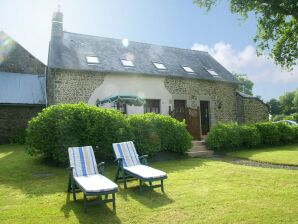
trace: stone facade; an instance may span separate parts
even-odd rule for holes
[[[238,94],[237,95],[237,117],[238,123],[247,123],[263,121],[267,121],[269,118],[269,109],[267,105],[259,99],[255,97],[244,97]]]
[[[47,77],[47,91],[48,103],[49,105],[61,103],[77,103],[82,102],[87,103],[91,95],[95,89],[103,83],[105,75],[101,73],[89,71],[77,71],[54,69],[49,69]]]
[[[173,78],[165,78],[165,86],[169,92],[173,95],[173,99],[183,99],[187,100],[188,107],[198,108],[200,101],[210,101],[210,118],[211,126],[218,122],[229,122],[237,120],[236,115],[236,91],[237,85],[221,82],[216,82],[200,80],[191,79]]]
[[[7,143],[8,143],[10,139],[23,133],[25,129],[27,126],[28,121],[33,117],[37,115],[37,113],[41,111],[43,107],[41,106],[35,106],[15,105],[0,105],[0,144]]]

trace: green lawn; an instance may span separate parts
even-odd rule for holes
[[[198,159],[179,160],[167,162],[153,163],[152,166],[166,171],[169,177],[165,182],[165,188],[166,194],[161,194],[158,189],[140,194],[137,187],[138,181],[129,182],[129,190],[123,190],[122,185],[116,197],[117,205],[117,214],[112,213],[111,204],[94,206],[90,207],[87,213],[83,212],[82,200],[74,204],[65,191],[67,187],[67,173],[65,169],[42,165],[38,159],[34,159],[25,154],[22,146],[2,145],[0,151],[0,223],[98,223],[213,223],[298,223],[298,172],[294,170],[260,168],[236,165],[218,161]],[[107,174],[111,179],[115,172],[115,167],[106,167]],[[77,198],[82,199],[81,194]]]
[[[228,155],[240,158],[243,158],[255,161],[264,162],[275,164],[294,165],[298,165],[298,144],[293,144],[295,145],[290,145],[286,146],[269,148],[263,148],[252,150],[247,150],[239,151],[228,153]]]

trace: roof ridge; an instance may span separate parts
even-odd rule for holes
[[[141,44],[151,45],[161,47],[171,48],[176,49],[195,52],[205,53],[209,55],[209,52],[206,51],[196,50],[186,48],[182,48],[178,47],[170,46],[155,44],[148,43],[137,41],[130,40],[128,39],[130,42]],[[67,33],[77,35],[81,35],[85,36],[94,37],[105,38],[115,40],[120,40],[120,41],[122,40],[118,38],[108,37],[99,36],[88,34],[84,34],[71,32],[67,31],[62,31],[65,33]]]

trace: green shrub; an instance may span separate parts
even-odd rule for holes
[[[294,127],[288,124],[280,122],[274,124],[278,127],[278,128],[280,135],[280,141],[283,143],[290,143],[294,141],[295,141],[295,131]]]
[[[85,104],[62,104],[51,106],[45,109],[29,122],[27,130],[26,144],[28,153],[32,155],[39,155],[64,165],[68,164],[67,148],[71,146],[80,146],[89,145],[93,146],[96,155],[100,160],[113,157],[112,143],[130,140],[132,139],[132,135],[131,128],[128,122],[122,114],[116,110],[99,108],[94,106],[89,106]]]
[[[161,151],[161,141],[154,124],[152,123],[151,119],[148,119],[148,117],[139,115],[131,115],[127,118],[132,128],[134,137],[133,141],[138,151],[138,153],[143,154],[147,154],[151,155],[159,151]]]
[[[249,148],[255,147],[259,145],[261,142],[261,138],[260,134],[258,130],[254,125],[250,124],[248,124],[240,126],[240,135],[242,142],[242,146]]]
[[[205,142],[208,148],[214,150],[231,150],[236,148],[242,145],[242,140],[240,134],[240,129],[238,125],[233,123],[229,124],[224,124],[220,123],[213,128],[211,130],[208,134],[208,135]]]
[[[185,123],[177,121],[177,120],[169,116],[151,113],[145,113],[147,114],[133,115],[129,115],[128,120],[133,129],[134,137],[134,141],[138,149],[143,153],[149,154],[153,154],[159,151],[169,151],[183,153],[187,151],[191,146],[191,140],[192,138],[186,129]]]
[[[298,142],[298,126],[294,126],[293,128],[294,132],[294,141],[297,142]]]
[[[265,145],[277,145],[280,141],[280,132],[276,123],[268,122],[261,122],[255,124],[260,134],[261,138],[261,143]]]

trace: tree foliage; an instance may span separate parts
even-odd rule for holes
[[[298,52],[298,0],[253,0],[249,1],[237,0],[230,0],[230,6],[231,12],[240,15],[242,18],[247,19],[249,13],[254,13],[257,21],[257,30],[254,39],[257,45],[257,52],[259,55],[268,50],[270,51],[270,56],[274,59],[276,63],[287,69],[292,69],[297,64]],[[198,7],[204,8],[208,11],[217,4],[221,0],[194,0],[194,2]]]
[[[234,73],[233,74],[240,83],[237,90],[246,94],[253,96],[253,92],[252,91],[254,84],[251,80],[248,79],[246,74]]]
[[[269,105],[271,115],[289,115],[294,113],[298,113],[298,89],[295,90],[291,92],[287,92],[279,97],[279,100],[275,99],[271,99],[267,104]]]

